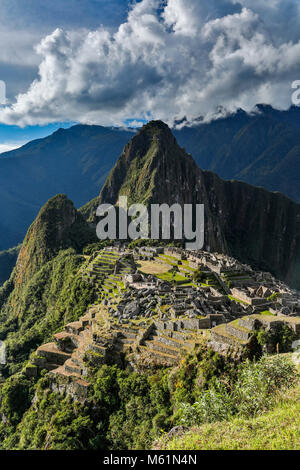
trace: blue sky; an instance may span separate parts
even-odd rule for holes
[[[33,52],[34,46],[45,36],[58,27],[69,29],[75,29],[82,28],[95,29],[102,25],[114,30],[126,19],[128,8],[128,0],[12,0],[1,0],[0,7],[0,33],[2,38],[6,36],[8,42],[2,41],[2,48],[6,48],[6,54],[0,58],[0,80],[5,80],[7,98],[12,101],[18,93],[25,92],[32,81],[36,78],[38,61]],[[25,142],[49,135],[60,127],[68,127],[75,123],[71,121],[52,123],[46,125],[36,125],[23,127],[0,124],[0,153],[19,146]],[[16,49],[19,45],[18,37],[21,33],[26,36],[23,52],[28,55],[29,61],[24,64],[23,57],[17,57]],[[6,60],[10,53],[10,49],[16,60]],[[16,38],[16,45],[11,43],[11,38]]]
[[[76,30],[80,28],[95,29],[102,25],[114,29],[126,19],[128,8],[128,0],[9,0],[0,0],[0,37],[1,41],[0,66],[1,79],[6,81],[8,98],[12,99],[17,93],[25,92],[32,81],[36,77],[39,60],[34,48],[42,38],[51,33],[57,28],[62,28],[68,30]]]
[[[32,140],[45,137],[51,134],[61,127],[66,128],[70,127],[74,123],[54,123],[43,126],[28,126],[24,128],[18,127],[20,126],[0,124],[0,153],[6,152],[19,147],[25,143]]]
[[[200,116],[207,120],[214,119],[221,105],[228,113],[240,108],[250,111],[258,103],[266,103],[285,110],[291,105],[291,82],[300,79],[300,0],[294,0],[31,0],[0,0],[0,80],[5,81],[7,102],[0,105],[0,152],[18,146],[31,139],[47,135],[58,128],[75,122],[113,126],[139,125],[150,119],[161,119],[171,125],[176,120],[184,119],[191,123]]]

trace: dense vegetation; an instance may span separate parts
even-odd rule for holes
[[[52,334],[63,327],[67,323],[78,319],[95,300],[95,292],[92,286],[82,279],[79,270],[86,259],[82,253],[85,247],[95,240],[95,234],[91,232],[83,218],[75,209],[72,202],[63,195],[58,195],[48,201],[46,205],[41,209],[37,218],[30,228],[22,245],[16,266],[10,278],[0,289],[0,341],[5,339],[7,351],[7,365],[4,375],[13,373],[21,369],[22,364],[37,347],[51,339]]]
[[[167,450],[283,450],[300,450],[300,443],[299,417],[300,411],[300,385],[288,390],[282,393],[274,403],[269,410],[252,418],[236,417],[228,421],[204,424],[199,427],[194,426],[181,434],[169,439],[162,439],[156,448]]]
[[[264,357],[256,363],[247,362],[235,368],[218,355],[208,351],[204,342],[196,352],[187,357],[177,368],[154,371],[142,374],[113,366],[104,365],[99,369],[90,370],[89,380],[92,384],[88,400],[84,405],[73,401],[70,397],[53,393],[48,376],[43,374],[36,384],[19,374],[8,379],[0,392],[2,423],[0,427],[0,444],[3,449],[149,449],[157,439],[163,436],[174,426],[182,424],[186,426],[245,417],[251,419],[267,411],[273,407],[281,391],[292,389],[297,380],[297,374],[289,359],[280,356],[271,358]],[[35,394],[34,405],[30,402]]]
[[[44,265],[32,278],[20,292],[17,299],[11,298],[9,302],[2,308],[0,318],[0,339],[6,339],[8,368],[10,373],[20,369],[22,362],[26,360],[31,352],[35,350],[37,346],[51,339],[53,333],[61,329],[68,322],[77,320],[95,300],[95,293],[92,287],[84,281],[78,273],[79,268],[86,259],[82,256],[78,255],[73,248],[60,252],[58,256]],[[17,317],[11,308],[11,304],[14,300],[18,302],[19,308]],[[7,283],[0,291],[8,288]]]

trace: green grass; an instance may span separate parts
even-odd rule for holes
[[[267,310],[268,311],[264,311],[260,312],[260,315],[267,316],[275,316],[275,315],[271,313],[271,312]]]
[[[250,305],[250,304],[246,302],[234,297],[230,295],[228,295],[228,298],[233,301],[237,302],[244,305],[248,305],[246,306]]]
[[[182,284],[182,287],[192,287],[196,288],[197,286],[197,284],[193,282],[189,282]]]
[[[177,260],[172,259],[169,257],[165,255],[159,255],[158,259],[171,266],[177,266],[178,264]]]
[[[181,282],[186,280],[187,282],[187,278],[177,273],[173,276],[173,273],[169,272],[155,276],[162,280],[170,282],[174,281],[177,282]]]
[[[205,424],[198,428],[193,428],[181,437],[174,438],[167,442],[163,438],[158,445],[160,449],[171,450],[300,450],[300,384],[298,386],[281,397],[274,408],[258,417],[250,419],[238,418],[232,420],[209,424]]]
[[[250,330],[249,329],[244,327],[239,324],[239,319],[238,319],[236,320],[235,320],[231,322],[230,321],[230,325],[242,331],[246,332],[250,332]]]
[[[160,256],[168,259],[172,261],[176,262],[177,265],[179,260],[180,262],[179,258],[174,257],[174,256],[163,254],[164,255],[160,255]]]

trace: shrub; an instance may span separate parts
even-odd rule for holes
[[[202,393],[199,400],[192,405],[188,404],[188,403],[180,405],[177,411],[177,417],[179,420],[180,424],[188,426],[199,425],[203,423],[218,421],[227,420],[235,413],[235,405],[233,397],[227,392],[225,387],[220,382],[216,382],[216,385],[207,390]]]
[[[33,386],[32,382],[28,379],[21,375],[16,375],[6,380],[1,388],[0,397],[1,404],[0,411],[4,416],[6,421],[10,424],[15,425],[21,421],[23,414],[29,407],[31,403],[33,396]]]
[[[114,242],[110,240],[105,240],[101,241],[87,245],[83,250],[83,254],[89,256],[93,255],[96,252],[100,251],[104,248],[110,246],[112,246]]]
[[[284,388],[288,388],[294,385],[297,378],[297,374],[294,366],[289,359],[281,356],[264,356],[257,362],[251,362],[248,360],[239,367],[236,380],[230,387],[223,378],[218,378],[211,382],[210,388],[201,392],[198,399],[194,404],[187,403],[182,403],[178,406],[175,419],[179,424],[183,424],[187,426],[199,425],[209,422],[227,420],[232,416],[237,414],[246,417],[253,417],[270,408],[276,398],[278,391]]]
[[[252,342],[257,344],[257,356],[262,355],[262,353],[266,351],[271,352],[277,352],[277,348],[280,353],[290,352],[292,344],[296,337],[294,332],[288,325],[284,324],[278,327],[274,330],[269,330],[261,329],[256,332]]]

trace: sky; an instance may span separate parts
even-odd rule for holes
[[[0,79],[6,83],[6,102],[0,105],[0,152],[16,147],[29,140],[47,135],[58,128],[76,122],[113,126],[132,125],[137,126],[150,119],[161,119],[170,124],[185,117],[191,122],[200,116],[210,119],[216,116],[216,110],[221,108],[231,112],[240,107],[249,111],[258,103],[266,103],[285,110],[291,105],[291,82],[300,79],[300,0],[290,0],[100,0],[0,0]]]

